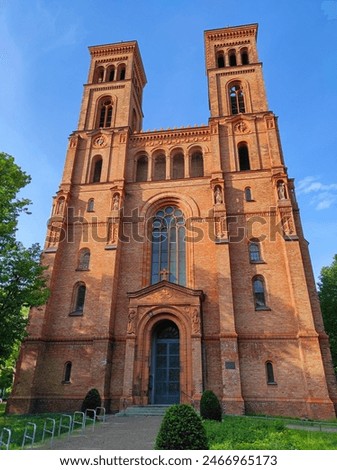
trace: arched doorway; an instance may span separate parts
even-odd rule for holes
[[[151,404],[174,404],[180,402],[180,366],[179,343],[179,331],[176,324],[168,320],[164,320],[157,324],[153,331],[152,340],[149,392]]]

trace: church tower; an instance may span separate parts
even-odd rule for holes
[[[324,331],[307,245],[303,236],[293,180],[288,177],[282,154],[276,116],[268,108],[262,71],[256,48],[257,24],[204,31],[210,116],[208,125],[143,132],[142,94],[146,78],[136,41],[90,47],[91,63],[83,94],[78,127],[70,136],[62,181],[54,199],[43,256],[52,293],[45,307],[31,310],[28,336],[22,347],[13,392],[8,405],[8,412],[24,412],[78,410],[89,388],[98,389],[106,409],[116,411],[130,406],[167,405],[174,403],[191,403],[198,408],[203,390],[210,389],[216,392],[227,414],[257,413],[325,419],[335,417],[336,389],[327,336]]]

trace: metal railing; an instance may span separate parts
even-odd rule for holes
[[[36,424],[32,422],[27,422],[25,428],[24,434],[22,442],[22,447],[23,449],[25,445],[27,440],[30,441],[30,447],[32,448],[33,445],[35,440],[36,430]]]
[[[1,433],[0,438],[0,449],[4,446],[6,450],[8,450],[10,445],[11,439],[11,430],[8,428],[4,427]],[[3,435],[7,435],[7,440],[5,440],[5,436]]]
[[[76,430],[83,432],[85,429],[87,422],[91,422],[92,426],[91,430],[95,432],[95,427],[96,421],[100,420],[102,423],[106,423],[106,409],[103,407],[97,407],[94,409],[86,409],[85,412],[79,411],[75,411],[73,415],[67,414],[61,414],[59,418],[58,431],[58,436],[66,433],[68,438],[72,432]],[[56,424],[57,419],[48,417],[44,422],[43,426],[41,443],[44,443],[50,437],[50,446],[52,447],[57,426]],[[23,449],[29,443],[31,449],[35,443],[37,428],[37,424],[31,421],[28,421],[25,426],[21,447]],[[12,432],[10,428],[5,427],[1,429],[0,438],[0,450],[9,450],[11,444]]]

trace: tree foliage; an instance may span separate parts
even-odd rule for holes
[[[14,158],[7,154],[0,152],[0,366],[5,364],[6,360],[10,357],[15,344],[23,339],[28,317],[24,314],[23,307],[37,306],[45,303],[48,293],[43,275],[44,268],[40,264],[40,248],[37,243],[26,249],[22,243],[16,240],[16,234],[19,215],[23,213],[29,213],[28,208],[30,201],[24,198],[18,198],[18,192],[30,182],[30,177],[15,163]]]
[[[82,413],[89,409],[90,410],[94,410],[98,407],[101,407],[101,397],[97,389],[94,388],[89,390],[82,403],[81,409]]]
[[[170,407],[165,414],[155,442],[155,449],[160,450],[208,450],[209,448],[208,440],[206,434],[201,418],[191,406],[186,404],[178,404]]]
[[[320,274],[318,286],[319,292],[319,296],[325,329],[330,339],[330,343],[332,358],[335,370],[337,373],[337,254],[336,254],[331,265],[322,268]]]
[[[213,391],[209,390],[205,390],[202,395],[200,403],[200,414],[203,419],[207,419],[211,420],[222,421],[222,408],[220,402],[218,398]]]

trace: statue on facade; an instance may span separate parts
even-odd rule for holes
[[[219,186],[216,186],[214,193],[214,196],[215,204],[222,204],[223,202],[222,194],[221,190]]]

